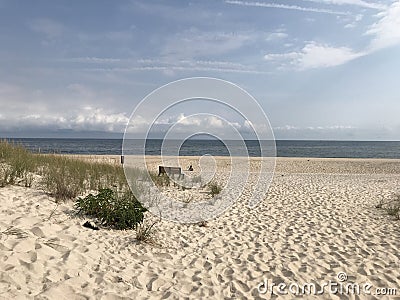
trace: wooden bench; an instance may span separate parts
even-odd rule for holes
[[[173,167],[159,166],[159,172],[158,176],[163,175],[161,174],[166,174],[170,176],[170,175],[174,175],[178,174],[180,176],[177,178],[184,178],[184,174],[181,172],[181,168],[179,167]]]

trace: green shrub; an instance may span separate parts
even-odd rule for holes
[[[144,214],[143,213],[148,210],[142,206],[137,200],[131,191],[129,190],[120,195],[107,187],[106,189],[100,189],[97,195],[90,194],[83,198],[78,198],[75,203],[75,207],[79,210],[80,213],[97,218],[101,223],[103,225],[112,227],[119,230],[126,229],[135,229],[138,225],[138,224],[143,222]]]
[[[217,195],[222,191],[222,187],[216,183],[214,182],[210,183],[208,185],[209,190],[208,194],[212,196],[210,197],[213,197]]]

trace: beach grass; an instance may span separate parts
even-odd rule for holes
[[[22,182],[24,182],[26,186],[31,186],[33,178],[30,174],[35,170],[36,166],[36,162],[32,158],[32,154],[27,151],[26,149],[19,145],[9,143],[6,141],[0,141],[0,186]]]
[[[156,244],[156,240],[155,242],[154,238],[155,230],[156,232],[155,226],[157,223],[157,221],[150,224],[146,224],[143,222],[137,225],[136,230],[136,240],[140,242],[154,244]]]
[[[120,190],[127,190],[128,187],[122,166],[109,164],[104,162],[90,162],[68,156],[53,154],[44,154],[32,153],[20,145],[4,141],[0,141],[0,186],[5,186],[11,184],[22,184],[27,187],[32,186],[33,181],[37,180],[38,185],[57,200],[73,199],[87,191],[94,190],[98,190],[109,187],[116,187]]]
[[[32,153],[20,145],[0,140],[0,187],[16,184],[31,187],[35,180],[38,186],[53,197],[57,202],[76,198],[75,207],[79,213],[95,218],[103,225],[119,229],[136,229],[138,224],[143,222],[143,214],[146,210],[139,202],[129,187],[122,166],[103,162],[92,162],[64,155]],[[148,235],[147,230],[144,235]]]
[[[164,175],[164,174],[160,176],[155,172],[149,172],[149,175],[153,183],[158,187],[165,187],[163,186],[169,187],[171,182],[170,178],[168,175]]]
[[[381,200],[375,207],[382,210],[389,216],[394,217],[394,219],[399,220],[400,220],[400,194],[395,194],[391,199],[387,200]]]
[[[386,212],[388,215],[393,217],[397,220],[400,220],[400,194],[396,194],[390,202],[382,208],[386,211]]]

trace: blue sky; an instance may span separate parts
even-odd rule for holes
[[[101,1],[34,1],[0,0],[0,136],[56,136],[81,135],[91,137],[108,136],[123,131],[133,109],[151,91],[174,80],[196,76],[210,76],[230,81],[242,87],[255,97],[264,110],[278,139],[400,140],[400,94],[399,89],[400,67],[400,1],[327,0],[223,1]],[[179,120],[184,112],[175,112],[169,118]]]

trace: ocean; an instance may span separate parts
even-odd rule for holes
[[[276,140],[276,153],[278,157],[304,157],[327,158],[395,158],[400,159],[400,141],[343,141],[287,140]],[[120,155],[122,151],[122,140],[118,139],[77,139],[17,138],[8,140],[20,144],[34,152],[49,153],[72,154],[89,154],[112,155]],[[179,155],[190,156],[199,156],[207,154],[215,156],[228,156],[240,147],[241,142],[235,141],[227,141],[229,149],[221,141],[215,140],[186,140],[179,151]],[[145,150],[147,155],[160,155],[161,151],[162,140],[151,139],[147,140]],[[260,142],[253,140],[247,140],[245,143],[249,156],[256,157],[261,155],[260,146]],[[142,142],[135,140],[131,140],[128,154],[143,154]],[[265,142],[267,149],[271,149],[270,142]]]

